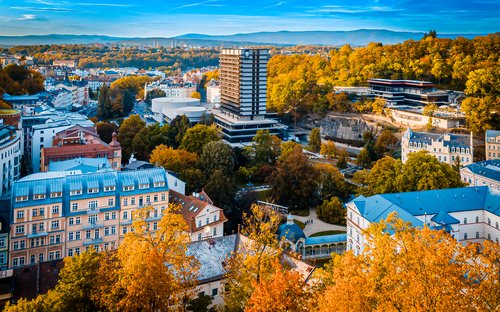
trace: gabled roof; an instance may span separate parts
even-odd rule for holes
[[[493,160],[488,160],[474,163],[467,166],[460,170],[466,170],[466,169],[470,170],[473,174],[477,175],[496,181],[500,181],[500,159]]]
[[[443,210],[440,210],[437,215],[435,215],[430,219],[436,223],[443,225],[458,224],[461,222],[455,218],[447,213]]]

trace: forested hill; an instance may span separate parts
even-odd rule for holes
[[[275,45],[317,45],[338,46],[346,44],[357,46],[365,45],[371,42],[380,42],[384,44],[390,44],[399,43],[409,39],[418,40],[424,36],[424,32],[403,32],[380,29],[360,29],[349,31],[292,31],[262,32],[228,35],[187,34],[171,38],[165,37],[134,38],[116,37],[97,35],[63,35],[59,34],[18,36],[0,36],[0,46],[55,44],[80,44],[103,43],[116,43],[134,45],[153,45],[157,43],[164,46],[168,46],[181,44],[205,46],[258,45],[270,44]],[[472,38],[482,34],[438,34],[442,38],[454,38],[459,37]]]

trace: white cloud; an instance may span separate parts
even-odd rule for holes
[[[178,9],[190,7],[199,6],[210,3],[214,2],[218,2],[215,0],[207,0],[202,2],[194,3],[183,5],[173,8],[174,9]]]

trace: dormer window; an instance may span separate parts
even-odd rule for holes
[[[116,187],[114,186],[105,186],[104,189],[105,192],[114,191],[115,191]]]
[[[163,182],[154,182],[154,187],[163,187],[165,186],[165,182],[161,181]]]
[[[51,194],[50,192],[50,197],[53,198],[63,197],[62,196],[62,192],[52,192]]]
[[[28,200],[28,196],[19,196],[17,197],[16,198],[16,202],[21,202],[26,201]]]
[[[139,189],[148,189],[149,188],[149,184],[139,184]]]
[[[89,188],[88,191],[89,194],[96,193],[100,192],[99,191],[99,189],[97,188]]]
[[[82,194],[82,190],[72,190],[71,192],[70,190],[70,195],[72,196],[76,195],[80,195]]]
[[[134,190],[134,186],[132,186],[128,185],[130,186],[123,186],[123,191],[130,191]]]
[[[46,195],[45,197],[45,194],[34,194],[34,199],[36,200],[45,199]]]

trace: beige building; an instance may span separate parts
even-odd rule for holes
[[[461,169],[460,172],[461,178],[463,182],[471,186],[488,186],[493,189],[497,189],[500,190],[500,159],[494,159],[492,160],[488,160],[471,164]]]
[[[487,130],[485,136],[486,156],[486,160],[496,159],[500,159],[500,130]]]
[[[13,191],[12,203],[11,242],[9,267],[14,267],[62,258],[80,253],[92,246],[97,250],[115,249],[123,240],[125,235],[132,230],[132,213],[141,207],[151,206],[153,210],[148,221],[154,231],[157,227],[163,212],[169,204],[169,191],[167,174],[163,168],[153,168],[152,169],[125,171],[115,171],[111,170],[87,173],[79,171],[67,172],[49,172],[30,175],[16,182]],[[194,216],[195,220],[209,218],[209,223],[202,222],[203,231],[207,225],[213,227],[211,237],[223,236],[222,226],[225,221],[221,209],[210,205],[202,205],[196,201],[196,206],[205,208]],[[198,229],[191,234],[197,239]],[[187,198],[183,197],[182,202],[187,202]],[[182,196],[178,192],[175,196]]]
[[[451,165],[455,164],[458,158],[461,166],[466,166],[473,163],[473,152],[472,139],[470,135],[453,134],[449,133],[445,134],[441,134],[424,132],[414,132],[409,128],[402,137],[401,152],[402,161],[405,162],[408,158],[408,154],[412,152],[426,151],[437,158],[441,162]]]

